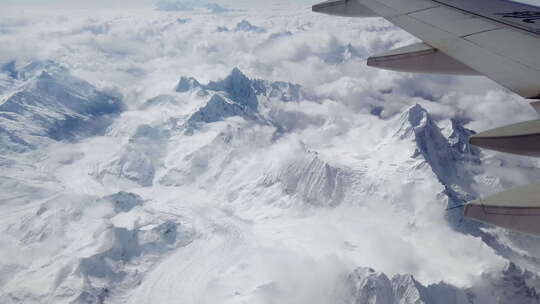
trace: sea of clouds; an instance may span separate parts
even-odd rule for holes
[[[315,94],[344,102],[356,111],[368,111],[385,103],[382,117],[389,117],[412,103],[419,103],[440,118],[456,117],[471,121],[471,127],[478,131],[512,122],[521,121],[533,117],[527,105],[514,95],[483,78],[432,76],[393,73],[365,67],[365,59],[373,54],[415,42],[415,38],[381,19],[348,19],[312,14],[308,2],[289,4],[266,2],[262,3],[238,4],[239,8],[225,14],[207,9],[213,3],[169,2],[183,5],[174,11],[174,5],[164,12],[161,2],[154,6],[142,0],[122,9],[85,5],[63,8],[61,0],[55,4],[9,5],[1,12],[0,30],[3,49],[0,55],[0,64],[16,59],[19,63],[31,59],[51,59],[61,61],[77,74],[101,87],[115,88],[130,97],[130,102],[139,102],[154,95],[175,82],[178,75],[190,75],[202,81],[223,77],[235,66],[254,78],[273,79],[298,83]]]

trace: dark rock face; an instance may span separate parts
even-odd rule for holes
[[[261,95],[270,98],[276,98],[281,101],[286,102],[297,102],[301,100],[302,96],[301,86],[296,84],[292,84],[287,82],[271,82],[263,80],[253,80],[253,86],[257,95]]]
[[[471,168],[480,164],[480,151],[468,143],[468,138],[473,132],[464,128],[458,121],[452,120],[449,127],[451,131],[448,137],[443,134],[441,129],[427,111],[419,105],[414,105],[402,114],[396,121],[394,137],[403,140],[412,140],[416,146],[415,154],[410,157],[424,160],[429,166],[445,189],[443,195],[447,198],[447,207],[454,207],[462,205],[471,200],[475,199],[471,187],[474,183],[473,179],[474,173]],[[481,224],[465,219],[461,209],[455,209],[447,212],[447,218],[454,229],[477,236],[485,236],[480,230]]]
[[[239,31],[244,32],[248,32],[263,33],[267,31],[264,28],[252,25],[249,21],[245,20],[241,20],[236,26],[234,30],[238,32]]]
[[[187,123],[188,128],[192,128],[201,123],[210,123],[220,121],[226,118],[235,116],[239,116],[251,119],[255,118],[255,113],[249,108],[243,106],[237,103],[229,102],[219,94],[215,94],[204,107],[201,108],[191,116]]]
[[[59,68],[53,68],[46,70],[47,66],[33,77],[31,75],[37,68],[30,66],[17,74],[28,79],[19,90],[8,96],[0,105],[0,140],[5,143],[3,150],[16,151],[22,151],[36,147],[42,138],[58,141],[70,141],[100,133],[112,122],[112,118],[124,110],[124,105],[121,99],[98,90],[87,82],[71,76],[67,71]]]
[[[7,74],[7,76],[13,79],[18,79],[19,74],[16,68],[16,63],[15,61],[11,61],[7,63],[0,67],[0,72]]]
[[[210,82],[205,88],[209,90],[218,91],[224,92],[229,99],[254,111],[256,111],[258,106],[258,102],[257,97],[253,88],[252,81],[245,76],[238,68],[234,68],[230,74],[224,79],[220,81],[216,82]]]
[[[202,107],[190,116],[186,124],[186,131],[191,134],[197,126],[203,123],[210,123],[220,121],[233,116],[239,116],[249,120],[257,120],[259,102],[253,86],[253,82],[244,75],[239,69],[235,68],[225,79],[217,82],[213,82],[201,87],[206,91],[211,91],[215,92],[205,106]],[[184,88],[190,87],[196,80],[189,80],[183,77],[178,86]]]
[[[120,212],[128,212],[132,209],[137,206],[141,206],[143,202],[142,198],[138,195],[133,193],[123,192],[124,191],[114,194],[110,195],[104,198],[104,199],[112,202],[115,212],[119,213]]]
[[[181,78],[176,88],[177,93],[178,92],[187,92],[196,88],[202,87],[201,86],[201,85],[195,78],[189,77],[181,77]]]

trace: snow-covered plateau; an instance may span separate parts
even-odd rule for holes
[[[314,16],[297,7],[270,6],[269,13],[178,1],[142,15],[85,19],[67,17],[0,20],[0,41],[13,43],[0,54],[0,303],[228,303],[449,304],[540,303],[540,239],[464,220],[461,208],[445,211],[482,195],[540,180],[537,160],[480,151],[467,143],[473,129],[530,115],[523,101],[483,79],[417,76],[376,71],[364,67],[365,54],[414,40],[383,21],[363,22]],[[34,39],[42,51],[35,53],[15,36]],[[351,33],[335,31],[347,25]]]

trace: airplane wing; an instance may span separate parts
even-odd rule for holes
[[[334,15],[352,17],[382,17],[415,36],[424,42],[389,51],[369,58],[367,64],[374,67],[399,71],[422,73],[474,75],[484,75],[503,86],[525,98],[540,100],[540,7],[504,0],[330,0],[314,6],[312,11]],[[465,207],[465,216],[478,221],[540,236],[540,184],[511,190],[469,203]],[[540,157],[540,119],[498,128],[480,133],[471,137],[470,143],[488,149],[523,155]],[[540,101],[531,102],[534,109],[540,113]]]
[[[449,74],[482,74],[525,98],[540,99],[540,8],[520,3],[502,0],[332,0],[313,6],[313,11],[335,15],[356,17],[382,17],[420,39],[426,43],[411,46],[375,56],[368,60],[368,65],[388,69],[404,71]]]

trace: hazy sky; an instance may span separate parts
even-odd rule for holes
[[[50,0],[52,1],[44,0],[2,0],[1,2],[7,5],[34,5],[59,6],[81,8],[106,7],[130,7],[153,6],[158,0],[132,0],[128,1],[124,0],[96,0],[92,1],[72,0]],[[257,0],[215,0],[214,2],[224,6],[249,5],[258,5],[286,3],[290,3],[290,1],[284,0],[273,0],[269,1]],[[296,0],[295,3],[302,4],[307,4],[316,3],[318,0]]]
[[[114,6],[118,7],[123,6],[123,7],[130,6],[141,6],[152,5],[158,1],[154,0],[96,0],[92,1],[76,0],[2,0],[1,2],[8,5],[22,4],[43,5],[43,4],[48,6],[57,4],[58,5],[76,7]],[[280,3],[291,3],[291,1],[283,0],[273,0],[269,1],[263,0],[215,0],[214,2],[227,6],[228,5],[235,5],[240,4],[244,5],[255,4]],[[300,4],[308,4],[322,2],[322,0],[294,0],[293,2]],[[519,2],[540,5],[540,0],[521,0],[515,2]]]
[[[52,10],[71,9],[82,10],[89,10],[104,9],[117,11],[121,10],[144,9],[153,7],[158,0],[96,0],[92,1],[74,0],[0,0],[3,9],[0,11],[0,15],[15,17],[19,14],[21,14],[20,10],[24,8],[24,13],[29,14],[28,9],[33,11],[30,13],[39,14]],[[324,0],[296,0],[292,1],[286,0],[216,0],[211,2],[217,3],[225,7],[242,8],[265,7],[282,4],[292,4],[305,5],[307,10],[310,6]],[[522,0],[517,2],[540,5],[540,0]],[[185,2],[190,1],[181,0]]]

